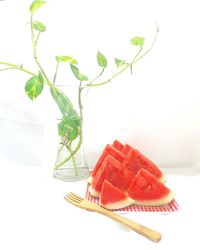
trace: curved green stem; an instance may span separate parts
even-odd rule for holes
[[[71,142],[68,148],[68,150],[70,153],[73,164],[74,170],[75,175],[77,176],[78,175],[78,171],[76,159],[74,155],[72,155],[72,151],[73,153],[71,146]]]
[[[33,22],[33,15],[31,15],[31,22],[30,20],[31,28],[31,34],[33,49],[33,57],[35,61],[35,62],[38,67],[40,71],[44,77],[46,81],[47,85],[49,85],[51,88],[53,85],[49,79],[46,73],[38,60],[37,55],[37,43],[39,38],[40,32],[36,38],[35,40],[35,38],[33,24],[32,26]]]
[[[37,49],[37,45],[41,32],[38,32],[37,36],[35,40],[35,46]]]
[[[77,145],[75,149],[73,150],[71,150],[70,155],[63,161],[55,166],[54,169],[55,170],[59,169],[61,167],[67,162],[77,153],[79,149],[82,144],[82,136],[79,136],[79,140]]]
[[[111,79],[112,80],[122,73],[128,68],[132,66],[135,62],[137,58],[141,52],[143,48],[142,45],[139,50],[135,56],[132,60],[131,63],[126,64],[122,69],[114,74],[113,75]]]
[[[157,26],[156,33],[154,37],[153,41],[150,47],[141,55],[140,55],[142,51],[143,47],[141,46],[139,50],[135,56],[132,60],[131,63],[126,64],[122,69],[113,74],[110,78],[104,81],[99,83],[95,83],[91,82],[85,85],[83,88],[86,87],[92,87],[101,86],[106,84],[110,82],[115,78],[125,71],[128,68],[132,68],[132,66],[140,60],[149,53],[152,49],[157,39],[159,30],[158,24]]]
[[[56,67],[55,74],[54,72],[53,84],[55,85],[56,80],[58,71],[59,63],[60,62],[57,62]]]
[[[10,69],[15,69],[20,70],[29,74],[34,75],[32,76],[36,75],[38,75],[24,68],[19,65],[7,62],[0,62],[0,66],[1,65],[11,66],[9,68],[1,69],[0,71],[2,71]]]
[[[58,68],[58,64],[57,64],[55,73],[53,81],[53,83],[50,81],[46,73],[40,63],[37,57],[37,45],[40,34],[40,31],[38,34],[36,38],[35,37],[33,25],[33,15],[31,15],[31,22],[30,20],[31,28],[31,34],[33,49],[33,57],[35,61],[35,62],[43,76],[45,80],[45,81],[50,88],[54,88],[54,84],[56,80]],[[72,158],[72,159],[74,166],[75,173],[77,174],[77,169],[76,162],[74,156],[76,154],[80,147],[82,143],[82,129],[80,129],[79,141],[75,149],[73,151],[71,147],[71,141],[67,147],[68,150],[70,154],[64,161],[57,165],[56,165],[54,169],[57,169],[64,165],[64,164]],[[61,146],[60,153],[63,147],[64,146]]]
[[[105,69],[104,67],[101,72],[89,82],[89,83],[82,87],[82,89],[86,87],[88,87],[92,85],[94,81],[95,81],[100,77],[101,77]]]
[[[157,27],[155,36],[151,45],[149,48],[149,49],[146,50],[142,55],[137,58],[136,57],[135,63],[136,63],[140,60],[150,52],[154,46],[158,36],[159,30],[159,26],[157,23]]]
[[[131,63],[126,64],[125,66],[121,68],[122,69],[118,71],[112,75],[113,76],[108,79],[102,82],[98,83],[89,83],[84,86],[86,87],[92,87],[101,86],[106,84],[110,82],[115,78],[125,71],[128,68],[133,67],[131,66],[135,63],[136,59],[141,52],[142,50],[142,46],[141,46],[138,52],[131,62]]]

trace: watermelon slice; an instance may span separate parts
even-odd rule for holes
[[[129,197],[128,196],[126,192],[121,190],[117,187],[107,180],[104,180],[101,191],[100,201],[100,205],[108,209],[118,209],[129,206],[129,205],[133,204],[134,200]]]
[[[125,144],[122,150],[122,152],[126,155],[127,155],[129,151],[133,149],[129,144]]]
[[[151,161],[146,157],[138,150],[128,145],[125,145],[123,152],[126,154],[126,159],[128,167],[129,170],[133,171],[134,174],[137,174],[139,170],[143,168],[150,172],[152,174],[163,183],[166,181],[166,178],[160,169]]]
[[[122,164],[113,157],[111,155],[107,155],[104,160],[102,164],[94,178],[92,183],[89,188],[89,191],[92,196],[99,197],[100,195],[102,186],[105,179],[109,181],[114,185],[122,190],[127,190],[129,186],[132,182],[134,178],[132,173],[131,171],[131,175],[129,169],[124,169],[122,168]]]
[[[171,190],[162,183],[153,175],[146,170],[145,169],[141,169],[138,173],[133,181],[129,187],[127,192],[129,196],[130,197],[135,200],[134,204],[143,205],[155,206],[159,206],[171,202],[173,198],[173,194]]]
[[[96,175],[104,160],[107,155],[111,155],[112,156],[117,160],[120,162],[122,162],[125,158],[126,156],[121,152],[113,146],[109,144],[104,148],[104,149],[99,159],[96,164],[95,168],[94,169],[90,175],[89,179],[88,180],[89,183],[92,183],[93,179]]]
[[[100,204],[109,209],[117,209],[128,206],[131,204],[158,206],[168,203],[173,199],[173,194],[170,189],[163,184],[165,182],[166,178],[160,169],[151,161],[138,150],[132,147],[128,144],[124,145],[116,139],[111,146],[109,143],[104,149],[93,171],[90,176],[90,184],[89,191],[92,196],[100,197]]]

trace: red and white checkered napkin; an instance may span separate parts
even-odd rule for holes
[[[179,210],[179,206],[175,199],[174,198],[171,202],[165,205],[159,206],[145,206],[135,205],[131,205],[127,207],[115,210],[115,211],[126,212],[158,212],[165,213],[174,212]],[[89,190],[89,185],[87,185],[85,198],[92,202],[93,202],[98,205],[99,205],[99,199],[90,195]]]

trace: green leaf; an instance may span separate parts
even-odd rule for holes
[[[79,133],[78,129],[76,128],[77,127],[73,128],[71,132],[69,134],[68,139],[71,141],[75,140],[77,137]]]
[[[71,64],[70,65],[71,69],[75,77],[79,80],[80,80],[79,77],[79,69],[75,66]]]
[[[78,61],[72,57],[68,56],[56,56],[56,61],[59,62],[67,62],[71,64],[78,64]]]
[[[29,9],[32,15],[34,13],[41,7],[46,3],[46,1],[40,0],[34,0],[30,6],[30,9]]]
[[[80,72],[79,73],[79,80],[82,81],[88,81],[89,80],[87,76],[84,74]]]
[[[63,120],[65,123],[66,124],[71,127],[79,127],[80,125],[80,118],[77,113],[73,108],[72,110],[75,115],[73,115],[71,116],[70,114],[66,116],[67,115],[63,116]]]
[[[33,28],[38,31],[41,32],[47,31],[46,30],[46,28],[44,24],[38,21],[34,21],[32,24]]]
[[[65,119],[68,125],[72,127],[78,127],[76,128],[80,127],[81,121],[79,116],[77,112],[75,111],[77,110],[71,109],[69,113],[68,112],[68,116],[65,117]]]
[[[78,137],[79,132],[80,118],[77,116],[75,120],[74,117],[67,116],[63,116],[63,117],[62,121],[58,124],[58,133],[61,137],[65,137],[69,140],[71,141],[75,139],[76,139],[77,135]],[[74,109],[75,113],[77,112]]]
[[[126,64],[125,60],[120,60],[122,59],[115,58],[114,61],[115,59],[115,63],[117,67],[120,67],[125,65]]]
[[[32,100],[33,100],[38,97],[41,93],[43,89],[44,83],[44,81],[41,73],[39,71],[39,74],[32,77],[26,82],[25,89],[26,95]]]
[[[72,111],[70,110],[73,109],[73,106],[71,102],[67,96],[58,89],[54,87],[51,87],[50,89],[52,96],[60,110],[63,115],[67,114]]]
[[[98,51],[97,54],[97,61],[100,67],[106,68],[107,66],[107,59],[102,53]]]
[[[130,44],[137,46],[141,46],[141,48],[144,44],[145,39],[142,37],[133,37],[130,42],[132,43]]]
[[[88,79],[88,78],[85,74],[81,73],[77,67],[72,64],[70,64],[71,69],[75,77],[80,81],[87,81]]]
[[[71,128],[72,127],[68,127],[63,120],[62,121],[58,123],[58,134],[62,137],[64,137],[70,132]]]

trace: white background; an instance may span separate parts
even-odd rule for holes
[[[160,30],[156,45],[150,53],[134,67],[132,77],[128,71],[108,85],[102,87],[90,89],[84,99],[85,147],[90,166],[94,164],[97,156],[106,143],[111,143],[113,139],[119,139],[125,143],[129,143],[142,151],[161,167],[195,167],[200,165],[199,151],[200,130],[199,65],[200,51],[199,46],[200,42],[199,27],[200,20],[198,4],[198,0],[138,1],[133,0],[113,1],[104,0],[100,1],[88,0],[83,1],[51,0],[35,14],[35,18],[46,24],[47,30],[41,37],[38,48],[38,56],[52,79],[54,71],[56,55],[67,55],[75,57],[79,62],[79,68],[91,78],[99,72],[99,68],[96,62],[96,53],[98,49],[108,57],[108,68],[105,73],[105,78],[109,77],[115,69],[113,59],[116,57],[131,60],[137,49],[130,45],[130,39],[136,35],[145,37],[145,49],[150,45],[154,37],[157,23],[159,23]],[[19,119],[36,123],[40,121],[54,125],[59,115],[46,87],[39,98],[33,102],[29,101],[24,94],[24,84],[29,76],[16,71],[0,73],[0,118]],[[28,23],[30,18],[28,10],[31,1],[19,0],[0,1],[0,29],[1,33],[0,46],[0,61],[7,61],[23,65],[23,67],[37,72],[32,57],[30,31]],[[76,82],[69,69],[68,65],[61,65],[59,83],[62,84],[75,86]],[[27,143],[38,135],[37,127],[34,134],[31,126],[20,139],[27,138]],[[48,153],[54,150],[55,137],[54,130],[48,137]],[[2,119],[4,132],[1,132],[0,136],[4,135],[4,140],[0,142],[2,149],[6,142],[5,135],[9,134],[12,128],[5,130],[5,120]],[[31,142],[38,145],[39,137]],[[1,157],[7,157],[5,152],[1,151]],[[16,130],[14,134],[22,135],[21,131]],[[75,87],[70,87],[70,92],[75,91]],[[42,149],[37,149],[38,158]],[[37,160],[34,164],[41,164]],[[67,93],[69,88],[65,88]],[[7,146],[12,146],[10,142]]]
[[[145,36],[147,48],[154,36],[157,21],[160,26],[159,37],[151,53],[135,66],[131,77],[128,71],[109,85],[96,89],[90,89],[84,100],[85,147],[89,162],[92,167],[104,145],[117,138],[138,148],[161,167],[195,168],[200,166],[199,151],[200,129],[199,69],[200,45],[199,25],[200,21],[198,1],[190,0],[163,1],[149,0],[98,1],[92,0],[52,0],[38,12],[36,18],[46,24],[47,30],[41,37],[38,50],[39,58],[52,79],[55,66],[55,55],[70,55],[78,59],[80,69],[90,77],[96,74],[99,70],[95,57],[98,49],[107,56],[109,61],[105,77],[113,73],[113,58],[117,57],[129,60],[136,51],[129,42],[134,35]],[[167,184],[176,194],[175,198],[180,206],[180,211],[171,214],[147,213],[128,213],[127,217],[161,232],[163,237],[160,243],[156,244],[133,232],[128,232],[117,224],[100,215],[76,208],[64,201],[63,195],[72,191],[84,196],[86,186],[86,182],[65,183],[52,178],[51,167],[55,158],[56,136],[56,118],[60,116],[46,88],[39,98],[32,102],[24,95],[24,85],[29,76],[18,71],[0,72],[0,195],[1,199],[0,212],[0,249],[9,250],[54,249],[101,249],[105,248],[105,242],[108,249],[131,249],[135,247],[140,250],[147,249],[175,249],[188,248],[199,249],[199,210],[198,193],[200,180],[198,176],[169,176]],[[37,72],[32,57],[30,31],[27,23],[30,17],[28,10],[31,0],[6,0],[0,2],[0,61],[11,61]],[[77,84],[66,64],[60,70],[59,83],[69,85]],[[44,165],[49,168],[25,168],[20,165]],[[66,87],[66,92],[73,92],[74,87]]]

